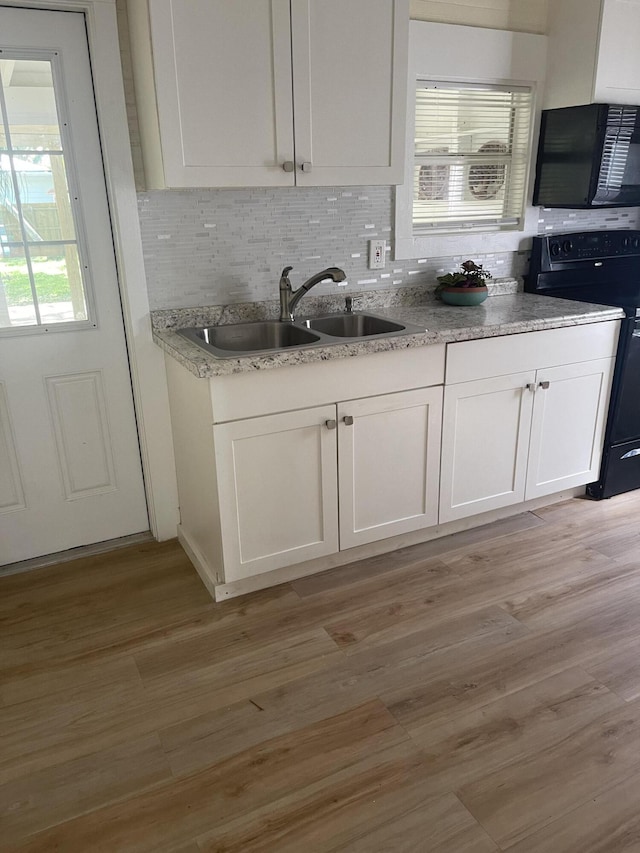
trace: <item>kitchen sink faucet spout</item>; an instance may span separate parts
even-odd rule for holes
[[[288,275],[294,267],[289,266],[284,268],[280,280],[279,288],[280,304],[280,321],[293,321],[295,308],[302,297],[313,287],[322,281],[329,280],[338,283],[346,280],[346,274],[342,269],[335,267],[328,268],[312,276],[294,292]]]

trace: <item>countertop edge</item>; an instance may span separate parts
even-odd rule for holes
[[[263,354],[238,358],[220,359],[208,354],[170,329],[153,330],[153,338],[156,344],[198,378],[209,378],[259,370],[268,370],[277,368],[359,356],[373,353],[502,336],[624,319],[625,314],[621,308],[589,305],[583,313],[577,311],[561,316],[535,319],[530,318],[508,322],[436,330],[394,337],[384,337],[349,343],[276,352],[272,355]]]

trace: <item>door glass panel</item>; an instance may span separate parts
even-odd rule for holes
[[[9,242],[22,242],[22,233],[19,214],[16,205],[16,199],[9,154],[0,153],[0,232]]]
[[[62,150],[61,140],[52,73],[51,63],[47,60],[1,59],[0,70],[5,96],[6,108],[12,147],[16,150]]]
[[[31,281],[24,248],[20,246],[9,246],[5,243],[0,243],[0,328],[35,325],[38,321],[31,285]]]
[[[67,182],[63,154],[39,155],[14,154],[13,160],[24,221],[28,240],[75,240],[75,229]]]
[[[0,328],[82,322],[88,319],[87,299],[74,216],[74,203],[69,188],[69,164],[64,155],[50,60],[0,59],[0,104],[1,116],[0,157],[0,267],[2,278],[2,295],[0,303]]]
[[[33,274],[42,324],[48,324],[83,320],[87,320],[87,314],[80,265],[76,245],[71,242],[63,245],[39,243],[29,247]]]

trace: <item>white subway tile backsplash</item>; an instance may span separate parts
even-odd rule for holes
[[[155,191],[139,194],[139,210],[151,309],[267,300],[275,296],[282,267],[291,264],[294,287],[323,266],[338,265],[345,269],[349,281],[361,283],[368,291],[390,287],[389,276],[372,277],[367,264],[367,241],[377,234],[389,234],[392,243],[393,187],[368,187],[353,191],[317,188]],[[416,283],[416,275],[431,285],[441,269],[454,269],[460,260],[440,258],[411,261],[393,270],[393,285]],[[514,253],[476,258],[496,275],[500,258],[500,276],[507,277],[521,275],[522,259]],[[324,293],[340,292],[336,284],[323,283],[320,287]]]
[[[640,208],[614,208],[603,210],[585,210],[553,209],[541,208],[540,215],[538,233],[543,235],[557,233],[596,230],[623,229],[625,228],[634,229],[640,228]]]

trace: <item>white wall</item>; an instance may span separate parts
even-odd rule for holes
[[[546,33],[548,0],[411,0],[411,19],[466,25],[535,33]]]

